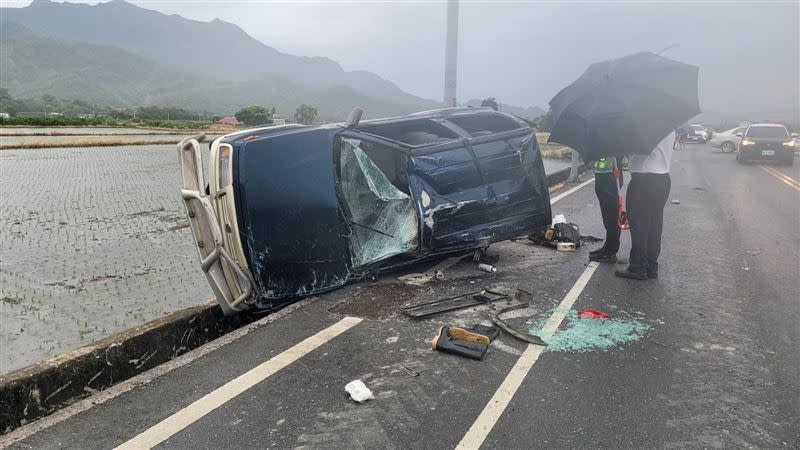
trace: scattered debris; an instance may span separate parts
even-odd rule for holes
[[[539,345],[547,345],[540,337],[532,334],[519,331],[515,329],[503,320],[500,316],[511,311],[528,308],[531,300],[532,300],[532,294],[519,288],[515,294],[515,299],[518,303],[495,312],[495,311],[490,312],[490,318],[496,325],[518,339],[531,343]]]
[[[755,249],[751,250],[747,250],[744,252],[750,255],[757,255],[761,253],[763,251],[760,249]]]
[[[423,273],[411,273],[407,274],[397,277],[398,281],[414,285],[419,286],[423,285],[432,280],[431,279],[430,275]]]
[[[561,223],[566,223],[566,220],[564,215],[563,214],[559,214],[555,216],[554,217],[552,223],[553,228],[556,224]]]
[[[569,250],[570,246],[563,247],[562,251],[567,251],[571,251],[583,244],[584,238],[580,233],[580,227],[574,223],[565,223],[561,222],[553,225],[553,227],[544,228],[528,235],[528,239],[533,242],[540,245],[558,249],[560,243],[568,243],[573,244]],[[587,236],[588,240],[595,242],[601,240],[593,236]]]
[[[583,309],[585,310],[578,311],[577,314],[580,317],[585,318],[589,318],[593,319],[600,318],[604,319],[609,317],[608,314],[599,311],[594,309]]]
[[[359,403],[362,403],[369,400],[374,399],[374,396],[370,389],[360,380],[354,380],[345,385],[345,391],[350,395],[351,399]]]
[[[673,204],[680,204],[680,201],[677,199],[672,199],[671,202]]]
[[[567,351],[582,352],[615,348],[621,344],[639,341],[651,327],[641,321],[643,314],[618,311],[615,318],[610,318],[602,320],[586,320],[582,318],[574,311],[570,311],[565,320],[565,326],[547,340],[547,351]],[[546,324],[546,319],[537,321],[531,328],[530,332],[539,332]]]
[[[494,341],[500,334],[500,328],[493,326],[488,325],[476,324],[469,328],[469,332],[470,331],[483,335],[489,338],[490,342]]]
[[[482,263],[478,265],[478,269],[484,272],[490,273],[494,273],[498,270],[495,266],[488,264],[487,264]]]
[[[570,242],[558,242],[556,247],[558,251],[568,252],[569,251],[574,251],[576,247],[574,243]]]
[[[484,289],[480,291],[472,292],[456,296],[401,308],[401,312],[410,317],[415,318],[422,318],[438,313],[460,309],[482,304],[508,299],[508,295]]]
[[[450,326],[442,326],[431,342],[432,349],[443,352],[465,357],[472,359],[481,360],[488,349],[490,341],[488,337],[462,328]]]

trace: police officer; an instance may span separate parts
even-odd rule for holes
[[[595,192],[599,202],[603,222],[606,232],[606,237],[603,245],[600,249],[590,252],[589,259],[593,261],[612,263],[616,263],[620,242],[620,229],[618,221],[618,200],[619,196],[618,185],[618,179],[613,175],[617,164],[617,158],[609,155],[594,162],[593,169],[595,180]],[[622,170],[627,170],[628,158],[624,156],[619,162]],[[620,170],[619,175],[621,181],[622,174]]]

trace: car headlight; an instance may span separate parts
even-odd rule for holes
[[[795,142],[794,140],[790,140],[782,143],[782,146],[791,148],[794,147],[795,147]]]
[[[744,146],[754,145],[756,142],[752,140],[748,139],[744,139],[741,141],[741,145]]]

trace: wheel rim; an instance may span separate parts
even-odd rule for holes
[[[732,151],[733,150],[732,146],[733,148],[732,144],[728,143],[724,143],[722,146],[722,151],[728,153]]]

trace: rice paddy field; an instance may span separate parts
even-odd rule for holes
[[[14,149],[0,151],[0,175],[3,188],[0,192],[0,373],[4,373],[74,349],[117,332],[134,327],[173,311],[212,299],[213,295],[200,269],[190,230],[179,197],[179,169],[176,146],[172,145],[126,145],[109,147]],[[566,161],[545,160],[546,171],[550,172],[568,166]]]
[[[179,178],[177,151],[174,145],[159,145],[0,151],[0,170],[3,182],[0,201],[0,372],[6,372],[75,348],[118,331],[133,327],[172,311],[211,299],[212,295],[199,267],[189,228],[178,196]]]

